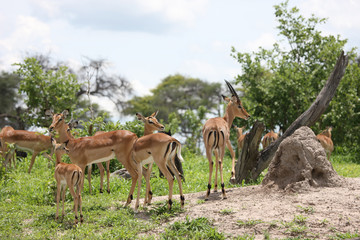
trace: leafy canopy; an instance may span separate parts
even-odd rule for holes
[[[233,46],[231,55],[241,64],[242,74],[238,75],[236,82],[241,84],[244,92],[244,101],[249,108],[252,116],[257,116],[250,120],[249,125],[255,120],[260,120],[264,122],[268,130],[273,129],[277,126],[283,131],[302,113],[308,108],[315,99],[332,71],[337,59],[347,42],[338,36],[325,36],[317,29],[318,25],[326,23],[326,19],[320,19],[313,15],[309,18],[302,17],[297,7],[289,8],[287,1],[275,6],[275,15],[278,22],[280,41],[274,44],[272,49],[268,50],[260,47],[257,52],[247,53],[237,52]],[[341,82],[336,95],[326,112],[322,117],[318,125],[314,126],[315,133],[329,125],[334,126],[333,135],[336,141],[343,141],[344,137],[339,134],[342,130],[349,131],[359,125],[353,120],[346,119],[347,125],[344,129],[344,118],[348,118],[349,112],[354,118],[359,119],[359,93],[360,77],[357,64],[347,69],[344,79]],[[354,60],[354,48],[348,54]]]

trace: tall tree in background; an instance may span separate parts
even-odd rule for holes
[[[289,9],[287,1],[275,6],[275,15],[279,24],[277,28],[282,41],[273,45],[273,49],[267,50],[260,47],[258,52],[248,53],[241,53],[232,48],[232,56],[241,64],[243,73],[237,77],[236,83],[240,83],[245,96],[244,101],[249,107],[254,118],[250,120],[248,124],[252,124],[255,119],[263,121],[268,129],[274,129],[276,125],[283,131],[303,112],[307,109],[314,100],[331,72],[338,57],[346,44],[347,40],[341,40],[339,36],[323,36],[317,28],[319,24],[325,23],[327,19],[321,19],[314,16],[306,18],[300,15],[298,8],[294,7]],[[334,126],[333,135],[336,143],[340,144],[344,139],[344,132],[354,132],[354,128],[359,130],[359,92],[360,79],[359,68],[357,64],[352,64],[352,68],[347,68],[346,73],[330,106],[321,119],[318,125],[313,127],[316,132],[328,125]],[[346,54],[354,61],[355,57],[354,48]],[[357,140],[354,135],[351,140]]]
[[[80,89],[77,93],[78,97],[88,94],[95,96],[107,98],[115,104],[115,106],[120,114],[126,102],[127,97],[132,94],[133,90],[131,85],[129,81],[122,77],[118,75],[109,75],[106,71],[106,69],[109,64],[105,59],[100,59],[96,60],[88,58],[86,58],[88,63],[84,63],[78,74],[79,81],[81,85]]]
[[[26,58],[23,63],[18,63],[14,64],[19,68],[14,72],[23,79],[20,81],[19,92],[25,94],[24,98],[24,102],[27,108],[21,117],[25,120],[29,126],[35,125],[36,126],[48,126],[49,122],[45,119],[44,114],[45,110],[52,109],[57,112],[60,112],[66,109],[72,110],[76,105],[77,100],[76,95],[80,88],[75,75],[69,72],[67,66],[60,66],[56,69],[50,70],[43,69],[36,58]]]
[[[180,128],[179,134],[188,140],[186,143],[191,151],[196,152],[199,144],[198,143],[201,138],[201,133],[202,123],[206,118],[206,114],[211,114],[217,116],[221,115],[219,110],[222,110],[222,100],[221,95],[222,91],[221,84],[217,83],[208,83],[199,79],[186,77],[179,74],[167,76],[156,88],[151,90],[152,95],[148,95],[143,97],[135,97],[128,101],[128,106],[124,109],[123,113],[129,115],[134,115],[137,111],[145,115],[149,115],[156,110],[159,110],[157,118],[165,122],[165,126],[170,123],[172,119],[176,118]],[[170,115],[172,118],[168,119]]]

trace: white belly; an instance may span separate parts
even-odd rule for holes
[[[93,161],[89,164],[88,165],[95,163],[99,163],[108,161],[114,158],[115,158],[115,154],[113,151],[112,154],[109,155],[109,156],[98,159],[97,159]]]

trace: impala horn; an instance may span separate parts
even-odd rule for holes
[[[234,95],[237,99],[239,103],[240,102],[240,98],[238,96],[236,92],[230,83],[226,80],[224,80],[226,83],[229,89],[232,94],[233,97]]]

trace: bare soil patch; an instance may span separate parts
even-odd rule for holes
[[[227,193],[228,199],[222,200],[221,192],[211,193],[208,201],[204,201],[205,191],[185,195],[186,199],[185,212],[171,219],[160,227],[151,233],[154,234],[162,232],[165,227],[176,221],[183,221],[188,217],[192,219],[201,217],[205,217],[212,220],[215,227],[221,232],[225,233],[228,238],[247,235],[256,237],[254,239],[263,239],[266,233],[273,239],[281,239],[291,237],[296,237],[320,239],[331,239],[338,234],[351,233],[360,233],[360,178],[345,178],[342,187],[329,187],[309,188],[304,191],[298,192],[292,192],[281,190],[270,189],[261,185],[227,189]],[[166,195],[161,197],[155,197],[153,201],[159,201],[167,199]],[[176,195],[172,198],[178,200],[180,196]]]

